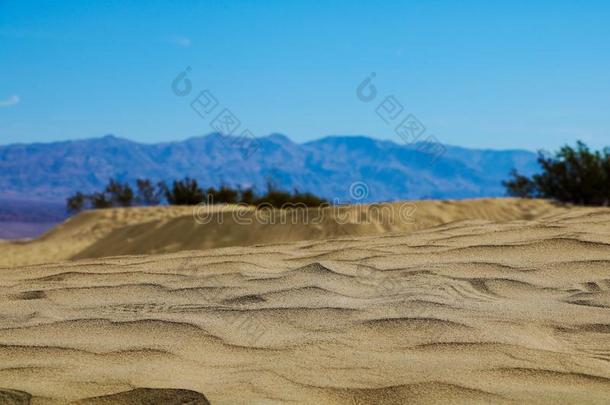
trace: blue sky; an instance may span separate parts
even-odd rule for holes
[[[199,117],[188,103],[201,90],[207,89],[218,99],[220,107],[229,108],[247,129],[259,136],[279,131],[300,142],[334,134],[362,134],[399,141],[392,128],[374,112],[378,101],[391,94],[426,126],[427,132],[445,143],[470,147],[548,149],[580,138],[596,148],[610,144],[610,2],[545,1],[529,2],[448,1],[380,2],[336,1],[322,2],[300,1],[100,1],[93,2],[0,0],[0,144],[85,138],[111,134],[143,142],[178,140],[211,132],[210,120]],[[171,92],[171,81],[189,65],[193,94],[181,98]],[[367,104],[356,98],[356,87],[373,71],[379,97]]]

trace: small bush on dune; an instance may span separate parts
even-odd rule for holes
[[[87,198],[90,202],[91,207],[96,209],[100,209],[112,207],[112,202],[105,193],[100,192],[96,192],[87,197]]]
[[[608,206],[610,202],[610,150],[606,149],[602,152],[597,151],[593,152],[582,142],[578,142],[575,148],[564,146],[554,156],[548,157],[539,152],[538,162],[542,169],[541,173],[533,175],[531,178],[521,175],[516,170],[511,172],[511,179],[503,183],[509,195],[517,197],[534,198],[547,198],[562,202],[584,205],[599,206]]]
[[[75,213],[80,211],[84,209],[87,202],[87,196],[80,192],[78,192],[73,196],[69,197],[67,200],[67,211],[70,213]]]
[[[247,189],[239,191],[239,196],[240,194],[239,200],[241,203],[249,205],[254,205],[255,203],[255,198],[256,198],[254,190],[251,188],[247,188]]]
[[[275,187],[272,183],[268,183],[266,193],[262,195],[255,198],[255,205],[270,205],[274,207],[280,207],[287,204],[291,202],[291,195],[289,192],[283,191]]]
[[[169,205],[196,205],[202,203],[222,204],[220,203],[234,204],[238,203],[252,205],[269,205],[277,208],[297,205],[315,207],[327,203],[327,201],[310,193],[303,193],[296,190],[292,193],[278,189],[270,183],[265,193],[259,195],[251,188],[241,190],[222,185],[219,189],[211,187],[204,192],[196,180],[187,177],[181,180],[173,181],[171,188],[163,182],[159,182],[155,187],[149,179],[140,179],[136,180],[137,194],[128,183],[122,183],[114,179],[110,179],[103,192],[96,192],[88,195],[78,192],[66,200],[67,210],[72,214],[88,208],[99,209],[113,207],[126,207],[134,205],[161,205],[163,198]]]
[[[168,203],[171,205],[196,205],[204,201],[204,192],[199,186],[196,180],[187,177],[182,180],[175,180],[171,189],[168,188],[164,185],[160,186],[166,191],[164,193]]]
[[[136,183],[137,187],[137,195],[135,199],[136,203],[140,205],[157,205],[161,203],[162,193],[162,189],[160,182],[156,188],[151,181],[147,179],[137,179]]]
[[[272,183],[268,183],[266,193],[254,199],[254,205],[270,205],[277,208],[298,204],[310,207],[317,207],[327,203],[327,201],[310,193],[302,193],[295,189],[292,193],[278,189]]]
[[[134,201],[134,193],[132,187],[127,183],[120,183],[118,180],[110,179],[105,191],[111,203],[111,206],[127,207],[132,205]]]
[[[301,193],[296,190],[292,197],[293,202],[305,205],[309,207],[317,207],[328,203],[328,201],[317,196],[311,193]]]
[[[222,186],[217,190],[213,187],[209,188],[207,192],[208,197],[208,201],[215,203],[219,203],[234,204],[240,202],[238,190],[232,189],[226,186]]]

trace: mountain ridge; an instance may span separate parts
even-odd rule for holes
[[[242,139],[217,133],[177,141],[154,143],[141,143],[109,134],[102,137],[45,143],[23,143],[0,145],[0,198],[41,198],[51,200],[62,200],[76,191],[90,192],[101,189],[110,177],[132,182],[141,177],[167,181],[188,176],[195,178],[206,187],[224,184],[241,187],[254,187],[262,191],[269,181],[282,188],[309,191],[338,202],[362,202],[430,198],[470,198],[503,196],[504,192],[501,184],[513,167],[528,175],[536,170],[536,154],[525,150],[471,149],[443,144],[444,153],[439,157],[426,152],[425,143],[407,145],[360,135],[334,135],[298,144],[283,134],[276,133],[244,143]],[[354,199],[350,193],[350,185],[356,182],[366,184],[366,196]],[[245,156],[243,147],[250,145],[250,153]]]

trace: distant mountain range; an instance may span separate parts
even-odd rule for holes
[[[257,138],[256,147],[249,150],[250,156],[245,156],[238,140],[218,133],[177,142],[150,144],[137,143],[110,135],[93,139],[48,143],[0,145],[0,198],[7,199],[21,198],[60,201],[76,191],[89,192],[102,189],[110,177],[132,182],[137,178],[149,178],[153,180],[171,180],[189,176],[198,180],[203,187],[226,185],[247,187],[252,186],[262,191],[269,180],[281,188],[312,192],[323,197],[341,202],[434,198],[453,199],[505,195],[500,181],[507,179],[510,169],[517,168],[521,173],[530,174],[537,170],[536,153],[522,150],[477,150],[444,145],[444,153],[440,156],[429,154],[425,144],[403,144],[361,136],[334,136],[299,144],[282,135],[276,134]],[[362,187],[357,196],[350,192],[350,186],[356,182]]]

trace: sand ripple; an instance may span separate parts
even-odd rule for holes
[[[515,403],[607,403],[610,396],[610,217],[607,210],[573,209],[530,220],[521,219],[498,222],[487,219],[465,220],[420,230],[241,247],[232,247],[164,254],[95,259],[3,269],[0,273],[0,403],[37,403],[173,403],[211,404],[260,403]]]

